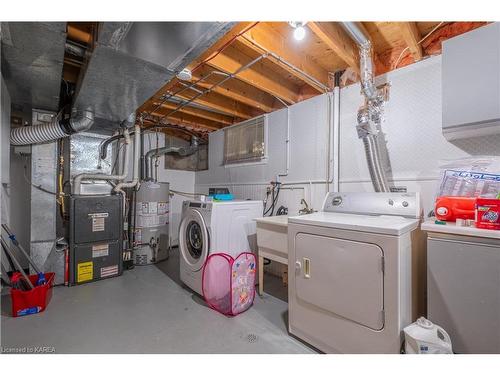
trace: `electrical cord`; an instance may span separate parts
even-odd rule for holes
[[[277,209],[276,214],[278,216],[287,215],[288,213],[288,208],[282,205],[283,206],[281,206]]]
[[[55,192],[53,192],[43,188],[42,185],[37,185],[32,183],[28,178],[26,174],[27,167],[25,163],[24,167],[23,176],[25,180],[28,184],[41,191],[51,195],[58,196],[59,194]]]
[[[271,206],[264,212],[264,216],[268,214],[269,212],[269,216],[273,216],[274,210],[275,207],[278,200],[280,189],[280,187],[281,183],[277,183],[273,186],[272,191],[272,199]]]
[[[443,22],[441,22],[436,26],[419,41],[418,40],[417,45],[421,44],[421,43],[426,39],[440,27],[445,23]],[[393,66],[393,70],[397,68],[399,63],[403,56],[409,49],[409,47],[405,47],[407,48],[404,48]]]

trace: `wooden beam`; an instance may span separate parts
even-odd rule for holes
[[[210,130],[205,128],[188,126],[184,124],[180,124],[175,121],[167,120],[163,119],[163,123],[170,125],[176,126],[178,128],[162,127],[158,127],[158,131],[184,139],[188,141],[191,139],[191,135],[181,130],[186,129],[195,134],[201,138],[205,139]],[[144,121],[144,125],[143,130],[146,130],[158,124],[160,117],[150,115],[150,117]]]
[[[241,121],[241,119],[225,115],[218,113],[205,110],[191,106],[184,106],[178,111],[180,112],[205,119],[228,125]],[[167,101],[163,103],[156,102],[152,104],[156,106],[160,104],[160,107],[169,111],[175,110],[179,105],[179,104]]]
[[[358,49],[354,41],[348,36],[339,23],[329,22],[308,22],[307,25],[316,36],[322,41],[350,67],[359,74],[359,56]]]
[[[324,90],[315,81],[315,80],[326,86],[328,85],[328,72],[309,56],[296,48],[290,45],[290,41],[286,40],[281,34],[266,23],[260,23],[259,25],[246,32],[243,36],[237,39],[248,47],[260,54],[267,52],[272,52],[279,56],[283,60],[277,59],[271,56],[269,60],[287,71],[294,76],[321,92]],[[294,66],[315,79],[313,81],[305,75],[301,74],[287,64],[282,61],[284,60]]]
[[[421,36],[417,27],[416,22],[397,22],[398,25],[401,32],[403,38],[411,53],[413,57],[414,61],[418,61],[422,59],[423,55],[423,51],[421,46],[419,43]]]
[[[254,24],[253,22],[240,22],[235,26],[226,34],[203,53],[194,60],[187,67],[192,70],[194,69],[211,56],[218,50],[238,35],[246,30]],[[164,85],[161,89],[157,91],[155,95],[142,105],[139,109],[140,112],[145,112],[145,107],[149,105],[149,100],[160,97],[172,89],[176,85],[180,82],[175,76],[174,78]]]
[[[263,59],[237,75],[237,78],[262,90],[291,104],[299,101],[299,88],[285,77],[281,76],[266,66],[264,59]],[[207,64],[216,69],[229,73],[234,73],[239,69],[252,61],[256,57],[246,55],[232,45],[230,45],[224,52],[211,59]]]
[[[151,115],[166,119],[166,121],[171,121],[175,122],[180,125],[184,125],[196,128],[203,128],[211,130],[217,130],[223,127],[224,125],[216,122],[200,118],[180,112],[175,113],[166,117],[163,117],[171,111],[169,110],[158,110],[157,112],[153,112]]]
[[[230,79],[224,83],[224,84],[213,89],[214,92],[239,102],[266,112],[271,112],[282,107],[282,105],[276,103],[276,99],[267,93],[254,86],[248,84],[238,79]],[[208,89],[217,83],[223,80],[225,76],[219,75],[208,75],[214,70],[206,66],[197,70],[193,75],[193,82],[207,76],[209,77],[196,85],[204,89]]]
[[[263,112],[233,100],[231,100],[215,92],[210,92],[199,97],[194,101],[197,103],[223,113],[227,115],[244,119],[248,119],[257,116]],[[178,95],[179,98],[189,100],[193,98],[196,94],[194,93],[186,91]]]

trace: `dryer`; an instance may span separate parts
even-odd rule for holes
[[[412,254],[412,247],[417,241],[412,240],[412,235],[419,227],[421,212],[419,196],[415,194],[385,193],[328,193],[324,201],[322,211],[304,216],[288,217],[289,273],[289,332],[327,353],[400,353],[403,328],[412,322],[412,306],[417,300],[412,300],[417,289],[412,289]]]
[[[183,201],[182,217],[179,229],[180,279],[197,294],[202,294],[202,270],[205,261],[210,254],[220,252],[226,253],[234,257],[243,252],[254,252],[257,256],[256,225],[255,218],[262,217],[263,211],[263,201],[234,200],[230,201],[211,201],[207,202],[195,201]]]

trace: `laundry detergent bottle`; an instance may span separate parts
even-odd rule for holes
[[[423,317],[420,317],[416,322],[404,328],[405,340],[405,350],[406,354],[453,354],[451,339],[447,332],[442,328]]]

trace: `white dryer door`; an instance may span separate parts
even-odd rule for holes
[[[305,233],[298,233],[295,238],[296,260],[297,268],[295,280],[296,297],[300,300],[315,306],[328,314],[334,314],[375,330],[380,330],[384,327],[383,304],[383,250],[377,245]]]
[[[189,268],[193,271],[197,271],[201,269],[208,255],[209,249],[209,237],[207,227],[201,213],[195,209],[189,208],[181,221],[179,231],[179,249],[182,257]]]

